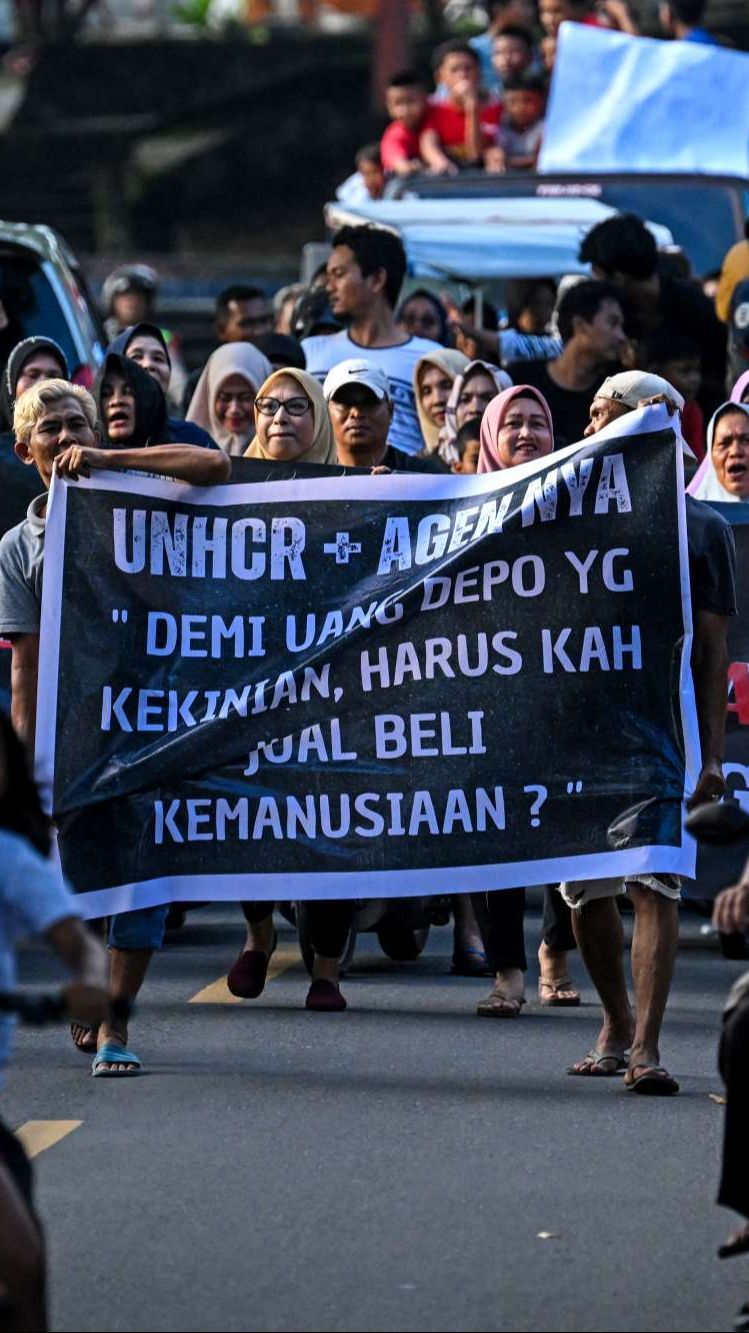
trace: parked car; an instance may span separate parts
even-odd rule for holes
[[[104,335],[99,314],[87,290],[85,280],[75,257],[61,237],[49,227],[0,221],[0,375],[4,371],[8,355],[17,342],[30,335],[44,334],[58,342],[65,354],[72,375],[77,382],[90,385],[104,352]],[[0,639],[0,707],[8,708],[10,699],[10,644]],[[18,517],[22,517],[27,501],[26,488],[18,488],[24,492],[18,503]],[[3,485],[12,486],[13,468],[4,473]],[[12,512],[13,504],[4,504],[4,512]],[[18,463],[19,476],[25,472],[23,466]]]
[[[8,323],[0,332],[0,372],[12,346],[23,338],[35,334],[44,334],[56,340],[64,350],[72,375],[81,383],[90,383],[103,357],[105,338],[98,310],[88,292],[83,274],[73,254],[62,237],[49,227],[0,221],[0,301]]]

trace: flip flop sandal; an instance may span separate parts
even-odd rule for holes
[[[92,1063],[92,1076],[101,1078],[108,1077],[131,1078],[141,1073],[141,1063],[137,1055],[123,1047],[108,1043],[98,1050]],[[116,1064],[129,1066],[127,1070],[113,1070],[101,1068],[105,1064]]]
[[[568,1075],[599,1078],[604,1077],[611,1077],[624,1074],[628,1066],[628,1062],[624,1053],[601,1053],[594,1049],[581,1061],[566,1070]]]
[[[543,977],[539,978],[538,988],[539,1000],[543,1007],[575,1007],[580,1005],[581,1001],[580,994],[575,990],[571,977],[567,976],[558,980],[548,980]],[[571,996],[562,998],[559,992],[572,992]],[[542,992],[547,992],[546,996]]]
[[[641,1095],[658,1096],[667,1096],[674,1095],[679,1092],[679,1084],[663,1066],[638,1066],[634,1068],[642,1068],[642,1073],[630,1079],[625,1079],[625,1086],[627,1090]]]
[[[522,1006],[526,1003],[525,998],[505,997],[498,994],[493,994],[477,1004],[476,1012],[478,1016],[484,1016],[496,1018],[511,1019],[517,1018],[520,1014]]]

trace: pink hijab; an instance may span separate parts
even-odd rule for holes
[[[549,452],[553,452],[554,429],[550,410],[545,398],[536,387],[525,385],[514,385],[501,392],[488,405],[482,418],[480,430],[480,449],[477,472],[484,473],[504,470],[506,465],[499,458],[499,434],[502,428],[511,403],[519,397],[530,397],[537,401],[547,421],[552,443]]]
[[[730,397],[730,401],[734,403],[742,403],[743,397],[749,388],[749,369],[738,378],[731,391]]]

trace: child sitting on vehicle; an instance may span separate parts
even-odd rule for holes
[[[497,133],[496,148],[491,150],[491,159],[487,153],[487,168],[496,171],[531,171],[535,169],[542,139],[546,98],[546,88],[543,80],[537,76],[525,75],[508,82],[505,86],[503,97],[504,114]]]
[[[532,34],[526,29],[518,26],[510,26],[499,32],[494,38],[492,45],[492,64],[498,85],[503,92],[507,84],[529,72],[534,63],[534,46]]]
[[[468,43],[453,40],[444,43],[434,52],[433,67],[436,84],[445,91],[445,97],[431,97],[429,104],[429,120],[421,132],[420,155],[432,172],[443,174],[456,174],[461,167],[482,167],[485,163],[485,154],[495,141],[496,132],[502,113],[502,104],[489,98],[480,85],[480,62],[476,53]]]
[[[355,171],[336,189],[336,197],[345,203],[353,205],[381,199],[384,193],[385,176],[378,142],[361,148],[357,153],[355,159]]]
[[[384,170],[403,177],[425,170],[425,165],[420,154],[420,138],[430,122],[427,88],[424,80],[417,70],[407,69],[394,74],[389,80],[386,92],[386,107],[391,120],[382,137],[380,144],[381,159]]]

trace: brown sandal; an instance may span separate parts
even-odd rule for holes
[[[526,1003],[525,998],[504,996],[496,992],[492,992],[488,997],[478,1003],[476,1011],[478,1016],[485,1016],[510,1019],[517,1018],[520,1014],[522,1006]]]
[[[568,975],[562,978],[552,980],[540,976],[538,986],[539,1001],[543,1007],[575,1007],[580,1005],[581,999],[579,992],[574,988],[571,977]]]

